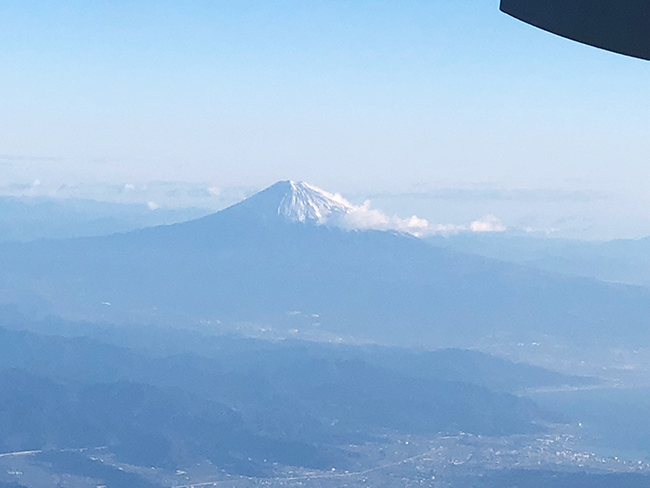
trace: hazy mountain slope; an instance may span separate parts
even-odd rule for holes
[[[650,238],[635,240],[622,239],[606,242],[594,242],[558,239],[545,239],[519,236],[497,235],[461,235],[445,237],[437,236],[426,239],[435,246],[515,263],[542,270],[569,275],[595,278],[600,280],[646,286],[650,286]]]
[[[551,275],[508,264],[435,248],[415,237],[380,231],[346,231],[339,228],[292,221],[277,212],[290,189],[285,181],[222,212],[190,222],[105,237],[2,246],[0,258],[0,291],[6,299],[27,302],[40,300],[56,313],[79,311],[98,316],[121,313],[131,317],[152,319],[158,316],[230,320],[281,321],[290,310],[319,315],[319,327],[338,333],[360,336],[390,342],[436,344],[440,341],[467,344],[498,331],[522,335],[549,333],[579,340],[647,341],[650,329],[650,292],[645,289]]]
[[[145,385],[123,382],[77,386],[57,383],[16,370],[0,370],[0,447],[3,452],[21,451],[48,448],[81,448],[107,445],[127,462],[139,465],[173,468],[200,459],[209,459],[218,465],[236,472],[257,473],[263,459],[322,468],[327,466],[327,462],[314,446],[261,436],[251,431],[234,411],[226,406],[178,391],[165,390]],[[247,463],[241,460],[249,458],[256,459]]]
[[[107,446],[126,462],[140,465],[173,468],[206,459],[233,472],[260,473],[266,470],[264,460],[323,468],[330,466],[345,467],[347,458],[335,446],[374,439],[385,431],[419,435],[462,432],[491,435],[542,431],[541,423],[556,419],[530,401],[465,382],[445,380],[445,375],[419,369],[414,375],[366,349],[322,350],[317,344],[279,345],[224,339],[222,351],[234,344],[238,350],[225,358],[216,353],[214,358],[190,354],[150,358],[129,350],[86,339],[61,338],[0,329],[0,451],[6,452],[48,448],[70,448]],[[503,362],[503,369],[526,381],[527,368]],[[451,369],[463,359],[439,359]]]
[[[420,351],[372,346],[352,346],[315,343],[289,340],[273,342],[226,336],[216,337],[184,331],[174,331],[159,327],[144,328],[130,327],[111,335],[109,345],[102,330],[83,332],[99,339],[57,337],[0,328],[0,367],[25,369],[37,375],[88,382],[107,382],[125,380],[159,383],[160,370],[169,369],[165,364],[185,361],[186,365],[177,372],[171,372],[181,386],[193,376],[192,368],[198,368],[196,374],[204,375],[206,369],[213,375],[241,373],[272,376],[272,370],[282,370],[284,376],[301,374],[287,366],[300,363],[363,362],[382,371],[391,371],[406,377],[429,380],[461,382],[505,392],[539,387],[592,384],[595,380],[591,378],[568,376],[525,364],[514,363],[478,352],[458,350]]]
[[[156,208],[152,209],[143,204],[120,204],[76,199],[20,198],[0,197],[0,241],[29,241],[37,239],[59,239],[86,236],[107,235],[141,228],[190,220],[208,214],[209,210],[194,208],[176,209]]]

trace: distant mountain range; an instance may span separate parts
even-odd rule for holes
[[[13,241],[25,242],[38,239],[57,239],[87,236],[108,235],[119,232],[125,232],[145,227],[180,222],[203,216],[211,212],[209,210],[197,208],[180,208],[176,209],[160,208],[152,202],[148,205],[144,204],[122,204],[80,199],[57,199],[41,197],[0,197],[0,242]]]
[[[540,238],[502,234],[478,234],[474,233],[443,237],[439,235],[427,237],[427,241],[436,246],[462,252],[515,263],[540,270],[572,276],[595,278],[604,281],[631,284],[650,287],[650,238],[638,239],[621,239],[604,242],[596,242],[564,239]]]
[[[232,337],[216,337],[161,328],[115,328],[112,337],[132,348],[120,347],[86,337],[68,338],[0,328],[0,452],[106,446],[123,462],[174,470],[207,459],[230,472],[257,475],[269,474],[273,462],[321,469],[348,468],[355,460],[336,446],[375,440],[385,432],[419,435],[465,432],[490,435],[543,432],[548,424],[562,418],[537,407],[533,402],[507,393],[519,388],[591,384],[592,379],[566,376],[530,366],[508,362],[475,352],[452,350],[425,353],[393,348],[343,346],[293,341],[275,343]],[[149,350],[151,339],[167,349],[153,354]],[[92,325],[83,332],[92,335]]]
[[[4,244],[0,247],[0,300],[42,313],[110,320],[152,321],[173,319],[180,322],[245,322],[289,326],[295,314],[306,318],[298,326],[378,342],[435,346],[442,344],[469,345],[499,334],[525,338],[551,335],[578,342],[647,343],[650,336],[650,291],[643,288],[605,283],[590,279],[568,277],[435,247],[411,235],[394,231],[354,230],[349,219],[359,218],[343,199],[303,183],[283,181],[223,211],[193,221],[103,237]]]

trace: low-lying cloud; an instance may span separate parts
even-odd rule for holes
[[[488,215],[476,221],[475,221],[470,224],[470,231],[480,233],[499,232],[503,232],[507,230],[503,224],[496,216],[492,215]]]
[[[435,224],[415,215],[408,218],[402,218],[395,216],[390,216],[378,209],[372,208],[369,199],[361,205],[354,205],[338,194],[328,194],[331,198],[345,205],[345,212],[338,212],[331,214],[324,219],[323,223],[327,225],[334,225],[349,230],[371,230],[394,231],[413,235],[419,237],[434,235],[452,235],[464,232],[486,233],[493,232],[503,232],[507,230],[506,226],[494,215],[488,215],[467,224]]]

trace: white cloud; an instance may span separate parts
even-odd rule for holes
[[[363,205],[357,206],[353,205],[349,202],[339,195],[335,195],[337,202],[341,203],[345,208],[345,212],[337,212],[329,215],[326,219],[326,224],[335,225],[350,230],[382,230],[386,231],[390,230],[407,233],[415,235],[423,235],[429,232],[430,225],[428,221],[415,216],[405,219],[394,216],[389,216],[377,209],[372,208],[369,201],[365,201]]]
[[[153,211],[158,209],[161,207],[156,202],[150,201],[147,203],[148,208]]]
[[[487,215],[482,218],[471,223],[470,226],[470,231],[478,233],[503,232],[507,229],[502,223],[496,216],[492,215]]]
[[[433,224],[427,220],[414,215],[409,218],[402,218],[395,216],[389,216],[380,210],[372,208],[369,199],[359,206],[354,205],[338,194],[327,194],[328,197],[334,199],[345,208],[345,212],[335,212],[327,216],[323,223],[340,227],[349,230],[372,230],[395,231],[409,234],[419,237],[430,235],[452,235],[464,232],[502,232],[507,229],[498,218],[492,215],[488,215],[467,225],[449,224]]]
[[[464,232],[468,232],[469,230],[468,226],[464,225],[450,224],[437,224],[431,226],[431,232],[428,233],[428,235],[441,235],[445,236],[454,235]]]

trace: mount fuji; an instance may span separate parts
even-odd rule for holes
[[[395,231],[418,236],[432,228],[428,222],[415,216],[408,219],[387,216],[379,210],[371,209],[368,202],[360,206],[354,205],[338,194],[331,193],[304,182],[281,181],[227,210],[246,213],[244,218],[253,219],[263,218],[268,221],[280,219],[286,222],[295,222],[341,228],[347,230],[376,230]]]
[[[242,219],[269,223],[276,222],[283,222],[300,223],[312,225],[331,225],[336,226],[344,220],[346,215],[350,215],[359,209],[339,195],[330,193],[304,182],[286,181],[280,181],[268,188],[216,215],[227,213],[237,215]],[[208,216],[209,220],[215,216]]]
[[[277,193],[282,196],[278,208],[278,215],[282,216],[290,221],[299,222],[313,222],[319,224],[324,224],[334,219],[342,217],[355,211],[355,207],[340,196],[326,192],[304,182],[285,181],[277,183],[267,191]]]
[[[2,245],[0,249],[0,300],[38,313],[96,320],[143,321],[175,320],[183,323],[212,322],[295,325],[296,315],[310,319],[299,325],[338,335],[395,344],[468,346],[499,334],[527,338],[551,335],[574,341],[650,342],[650,292],[642,288],[554,275],[481,257],[466,255],[434,247],[364,207],[356,207],[343,198],[305,184],[285,180],[225,210],[197,220],[110,236]]]

